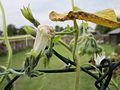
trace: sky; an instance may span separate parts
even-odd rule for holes
[[[68,24],[72,24],[72,22],[71,21],[59,22],[54,22],[50,21],[48,16],[50,12],[51,11],[53,10],[61,13],[63,12],[70,11],[71,9],[71,0],[1,0],[5,10],[7,25],[9,24],[13,24],[17,27],[20,27],[24,25],[33,25],[23,17],[21,13],[20,8],[22,8],[24,6],[28,6],[29,3],[32,10],[33,14],[38,21],[42,24],[44,25],[44,24],[53,26],[57,25],[66,26]],[[120,0],[75,0],[75,5],[79,7],[83,10],[89,12],[93,12],[101,10],[108,8],[110,8],[114,9],[118,17],[119,15],[120,17]],[[1,21],[2,23],[1,12],[0,15],[0,29],[2,28],[2,24]]]

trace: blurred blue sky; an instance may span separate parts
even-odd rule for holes
[[[39,20],[41,24],[48,24],[52,26],[57,25],[61,25],[66,26],[67,23],[70,23],[70,21],[68,21],[64,23],[56,22],[58,23],[50,21],[48,15],[50,11],[54,10],[58,12],[65,12],[69,10],[71,10],[71,0],[1,0],[4,6],[5,12],[6,14],[7,24],[11,23],[16,25],[16,27],[19,27],[23,25],[31,25],[31,23],[30,23],[25,19],[24,18],[21,13],[20,10],[23,6],[27,6],[30,2],[30,5],[35,17]],[[89,12],[94,12],[100,10],[102,10],[108,8],[113,8],[118,16],[120,16],[120,0],[75,0],[75,5],[79,6],[81,9]],[[0,15],[0,28],[2,27],[1,22],[1,12]]]

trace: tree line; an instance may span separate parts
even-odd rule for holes
[[[7,33],[8,33],[8,36],[16,36],[16,35],[26,35],[27,33],[26,30],[24,29],[25,26],[22,26],[22,27],[18,28],[14,24],[10,24],[7,26]],[[95,30],[101,33],[101,34],[107,34],[109,31],[113,30],[113,29],[109,28],[108,27],[102,26],[101,25],[96,25]],[[55,30],[56,32],[59,32],[67,28],[66,27],[62,27],[62,26],[56,25],[54,28],[55,28]],[[73,27],[70,27],[71,31],[73,29]],[[118,21],[120,21],[120,18],[118,18]],[[32,26],[29,26],[29,27],[32,27]],[[120,27],[117,27],[120,28]],[[114,29],[116,29],[114,28]],[[0,31],[1,31],[1,30]]]
[[[7,30],[8,36],[14,36],[19,35],[23,35],[27,34],[23,28],[23,26],[19,28],[18,28],[14,25],[13,24],[9,24],[7,27]]]

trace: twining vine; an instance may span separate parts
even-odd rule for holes
[[[0,0],[0,8],[2,15],[2,19],[3,31],[4,39],[8,52],[8,59],[6,65],[7,66],[3,68],[6,69],[6,72],[8,68],[9,69],[11,65],[12,57],[12,51],[9,40],[8,39],[7,31],[6,26],[6,21],[5,16],[4,9],[1,2]],[[0,79],[0,83],[4,80],[5,76],[2,76]]]
[[[2,82],[5,78],[9,78],[10,79],[8,84],[6,85],[5,90],[13,88],[11,86],[14,82],[16,80],[22,75],[26,75],[31,78],[33,77],[37,77],[44,74],[45,73],[50,73],[55,72],[53,73],[72,72],[76,71],[76,75],[75,90],[79,90],[80,83],[80,70],[81,70],[92,76],[92,77],[96,79],[95,85],[98,89],[103,90],[104,90],[107,88],[110,81],[112,77],[112,73],[115,68],[120,64],[120,62],[115,63],[111,63],[104,55],[105,55],[103,48],[98,44],[93,35],[89,32],[87,32],[88,26],[85,15],[88,15],[88,13],[83,13],[79,7],[75,6],[74,4],[74,0],[72,0],[72,10],[68,15],[64,17],[60,20],[60,18],[58,18],[58,21],[72,20],[73,22],[73,30],[70,30],[70,26],[68,24],[66,29],[60,32],[55,32],[53,27],[46,25],[41,25],[41,23],[35,19],[30,8],[30,6],[21,8],[21,11],[24,17],[28,20],[35,26],[36,30],[33,31],[36,32],[36,37],[32,36],[35,40],[33,47],[30,52],[27,53],[25,57],[25,62],[22,69],[16,69],[10,68],[11,64],[12,56],[12,50],[8,39],[6,27],[6,23],[4,10],[0,0],[0,8],[2,13],[2,17],[4,34],[4,39],[8,52],[8,59],[6,65],[7,66],[0,66],[0,81],[2,84]],[[53,70],[37,70],[35,69],[39,62],[42,57],[45,57],[46,63],[50,63],[49,62],[53,54],[55,55],[67,65],[67,68],[65,69]],[[56,43],[60,43],[62,45],[72,53],[72,59],[74,60],[71,60],[61,55],[53,48]],[[80,57],[85,54],[89,54],[95,61],[96,65],[88,64],[84,64],[90,66],[88,67],[81,67],[85,65],[80,66],[79,61],[80,61]],[[65,43],[61,40],[61,37],[65,35],[73,35],[73,39],[71,41],[69,45]],[[79,19],[79,17],[82,19],[82,23],[81,24],[82,28],[80,28],[77,22],[77,19]],[[92,72],[88,71],[92,69],[94,69],[100,74],[98,75],[94,75]],[[109,69],[108,71],[104,72],[101,70],[107,67]],[[9,76],[11,74],[16,75],[11,81],[11,78]],[[112,84],[119,90],[119,88],[115,82]],[[113,25],[118,25],[118,22],[117,24],[112,21]],[[80,17],[79,14],[82,13],[83,16]],[[105,24],[105,25],[109,25],[106,21]],[[92,19],[88,21],[93,21],[93,19]],[[100,22],[99,23],[103,25],[104,24]],[[103,19],[98,19],[101,20],[105,20]],[[78,14],[75,15],[75,12],[76,13]],[[75,16],[77,15],[79,16],[77,17]],[[55,13],[53,12],[52,12],[50,13]],[[60,15],[58,14],[57,14],[58,16]],[[81,18],[83,17],[84,19]],[[99,21],[94,21],[97,22]],[[102,61],[104,60],[105,62]],[[106,64],[107,61],[107,66]]]

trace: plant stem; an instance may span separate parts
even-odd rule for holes
[[[65,47],[65,48],[71,52],[72,52],[71,48],[65,43],[61,40],[59,40],[59,43]]]
[[[80,76],[80,68],[78,67],[80,67],[78,59],[76,54],[76,50],[78,37],[78,32],[79,34],[77,22],[76,20],[73,21],[74,25],[74,30],[76,30],[76,33],[74,35],[75,40],[74,44],[73,55],[73,60],[75,61],[76,65],[76,77],[75,90],[79,90],[79,86]]]
[[[65,34],[70,35],[71,35],[76,31],[73,31],[69,32],[56,32],[55,35],[67,35]]]
[[[117,83],[112,79],[111,80],[112,84],[116,87],[117,90],[120,90],[120,89]]]
[[[73,51],[73,59],[76,63],[77,62],[76,59],[76,50],[78,37],[78,32],[79,34],[77,22],[76,20],[73,21],[74,25],[74,29],[76,32],[74,34],[74,39],[75,39]]]
[[[53,43],[52,42],[54,37],[53,36],[50,40],[48,48],[48,59],[47,57],[48,60],[46,61],[49,61],[52,55],[52,53]]]
[[[74,28],[74,29],[76,32],[74,34],[74,39],[75,39],[73,51],[73,60],[75,61],[76,65],[76,79],[75,86],[75,90],[79,90],[79,86],[80,76],[80,68],[78,67],[80,67],[78,59],[76,53],[77,42],[79,33],[79,28],[76,20],[73,20]],[[74,12],[74,0],[72,0],[72,9]]]
[[[21,35],[19,36],[14,36],[8,37],[8,40],[12,40],[21,39],[27,38],[31,39],[35,39],[36,38],[30,35]],[[4,40],[4,37],[0,37],[0,40]]]
[[[74,12],[74,0],[72,0],[72,9]]]
[[[49,49],[48,47],[48,52],[51,53],[52,51],[53,42],[52,44],[53,38],[53,36],[50,40]]]
[[[2,18],[3,30],[4,30],[3,33],[6,46],[8,50],[8,60],[6,66],[7,69],[10,67],[12,58],[12,50],[9,42],[7,33],[6,24],[5,16],[4,9],[0,0],[0,7],[2,14]]]

